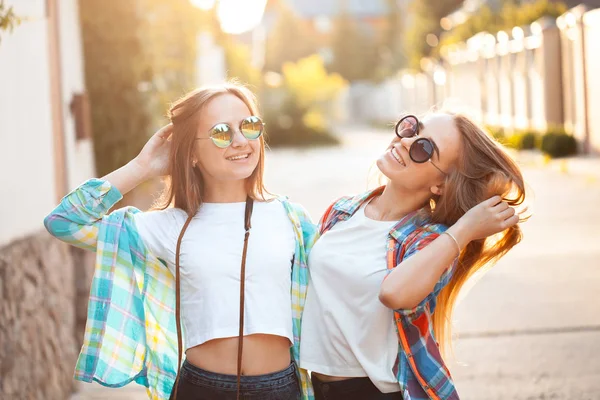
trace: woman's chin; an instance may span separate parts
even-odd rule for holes
[[[403,171],[400,165],[396,160],[390,159],[384,155],[377,160],[376,164],[379,169],[383,175],[387,177],[388,179],[392,180],[400,174],[401,175]]]
[[[227,180],[245,180],[251,177],[257,166],[247,165],[243,165],[245,166],[239,166],[233,170],[231,170]]]

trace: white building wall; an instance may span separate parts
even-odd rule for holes
[[[43,229],[43,218],[56,204],[58,194],[55,187],[55,166],[51,106],[48,23],[45,0],[6,0],[6,6],[14,6],[14,12],[25,20],[11,32],[3,32],[0,44],[0,219],[0,246]],[[76,0],[60,0],[60,21],[63,108],[67,155],[68,184],[70,188],[93,175],[93,161],[90,140],[75,142],[74,122],[69,106],[73,93],[84,91],[84,77],[79,19]]]
[[[70,105],[74,95],[83,93],[85,89],[83,46],[79,19],[78,0],[59,0],[59,12],[61,56],[63,110],[65,134],[65,142],[67,158],[66,162],[67,168],[69,190],[75,188],[85,180],[94,176],[95,172],[93,152],[93,146],[91,138],[82,140],[76,140],[75,133],[75,121],[70,109]]]

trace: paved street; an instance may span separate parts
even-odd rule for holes
[[[525,240],[472,288],[459,306],[454,320],[459,337],[455,342],[455,360],[449,364],[456,381],[461,398],[469,400],[526,400],[540,399],[600,400],[600,301],[597,296],[600,278],[600,161],[592,161],[587,164],[592,169],[580,168],[569,170],[569,162],[543,167],[532,158],[523,157],[525,176],[535,196],[534,215],[523,227]],[[356,131],[345,134],[343,148],[307,150],[278,150],[268,153],[267,180],[271,191],[286,194],[306,207],[316,220],[327,205],[338,196],[363,191],[367,186],[367,172],[380,152],[384,149],[392,135],[365,131]],[[108,399],[145,399],[144,391],[132,387],[119,390],[97,390],[95,385],[86,385],[87,391],[76,396],[75,400]]]

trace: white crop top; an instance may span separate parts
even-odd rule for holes
[[[244,223],[245,203],[204,203],[188,227],[182,241],[180,258],[181,296],[181,311],[185,350],[218,338],[238,337],[239,332],[239,321],[240,271],[244,237]],[[295,239],[293,226],[282,203],[278,201],[265,202],[255,202],[251,221],[252,227],[249,238],[246,266],[244,334],[270,334],[288,338],[291,346],[293,339],[291,301],[291,269],[295,248]],[[188,216],[183,210],[171,208],[165,210],[139,213],[134,216],[139,234],[151,253],[167,263],[168,268],[175,274],[175,256],[177,239]]]
[[[398,221],[379,221],[368,218],[362,206],[350,219],[340,222],[321,236],[312,249],[309,256],[309,282],[302,322],[302,345],[300,349],[300,367],[311,371],[337,377],[369,377],[375,386],[383,393],[398,392],[400,388],[394,370],[399,347],[393,312],[379,301],[378,296],[382,282],[388,272],[386,260],[386,248],[389,232]]]

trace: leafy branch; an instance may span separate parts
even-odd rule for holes
[[[21,20],[14,12],[12,6],[7,6],[4,0],[0,0],[0,32],[5,31],[12,32],[15,26],[20,24]],[[1,42],[1,36],[0,39]]]

